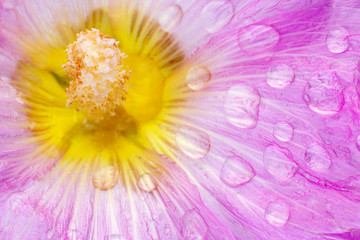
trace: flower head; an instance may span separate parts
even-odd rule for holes
[[[358,239],[360,231],[360,194],[359,63],[360,5],[355,1],[330,1],[266,0],[262,1],[202,0],[197,1],[139,0],[75,0],[71,1],[41,0],[26,1],[6,0],[0,3],[0,209],[0,237],[4,239],[249,239]]]

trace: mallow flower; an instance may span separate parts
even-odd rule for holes
[[[0,240],[38,240],[52,239],[90,240],[204,239],[285,240],[360,239],[360,157],[359,100],[360,2],[355,0],[63,0],[1,0],[0,13]]]

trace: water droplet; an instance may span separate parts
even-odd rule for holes
[[[265,211],[265,217],[268,223],[278,227],[285,225],[288,220],[290,215],[290,211],[288,205],[285,203],[281,201],[276,201],[278,202],[273,202],[269,203]]]
[[[163,12],[163,13],[159,15],[158,21],[160,25],[160,26],[164,31],[169,32],[179,24],[183,16],[183,12],[180,6],[179,6],[175,4],[170,6]]]
[[[233,125],[240,128],[253,128],[256,126],[258,119],[259,106],[261,98],[258,90],[252,87],[240,84],[232,87],[228,90],[225,101],[224,106],[225,115],[228,122]]]
[[[330,52],[335,53],[341,53],[347,50],[349,46],[349,43],[348,38],[349,34],[345,28],[341,27],[337,27],[329,31],[329,32],[326,39],[327,48],[328,48]]]
[[[288,179],[292,177],[296,172],[298,168],[298,166],[293,162],[293,158],[291,152],[285,148],[280,147],[276,145],[269,145],[265,150],[263,155],[263,159],[266,170],[276,178],[283,181]]]
[[[256,53],[265,51],[270,49],[274,47],[278,42],[280,38],[279,33],[273,28],[269,26],[263,25],[250,25],[244,27],[239,31],[238,38],[238,44],[241,49],[245,52],[250,53]]]
[[[294,130],[292,125],[286,122],[277,122],[275,126],[273,132],[274,137],[281,141],[286,142],[290,141],[293,135],[293,132]]]
[[[339,182],[339,183],[342,188],[346,188],[346,189],[358,192],[360,191],[360,175],[355,175],[357,176],[351,176],[344,180]]]
[[[359,152],[360,150],[360,135],[359,135],[356,140],[356,146]]]
[[[190,210],[185,213],[181,219],[181,227],[180,231],[181,235],[184,239],[185,240],[200,240],[205,239],[206,236],[208,231],[208,228],[204,220],[198,213],[193,210]]]
[[[126,240],[126,238],[118,234],[112,234],[107,236],[103,239],[106,240]]]
[[[342,109],[344,102],[344,97],[340,81],[335,73],[320,73],[310,79],[305,88],[304,93],[304,100],[311,110],[315,112],[320,114],[327,115],[334,114],[338,112]]]
[[[83,237],[81,232],[76,230],[68,230],[67,234],[67,238],[65,239],[72,240],[83,240]]]
[[[288,85],[293,82],[295,76],[294,72],[288,65],[282,64],[275,64],[277,65],[272,65],[268,70],[266,74],[266,80],[268,84],[272,87],[277,88],[282,88]]]
[[[92,180],[94,187],[99,189],[102,190],[107,190],[111,189],[115,187],[117,183],[119,178],[119,174],[117,169],[115,167],[111,166],[103,166],[94,173]]]
[[[157,186],[155,181],[153,177],[149,174],[148,173],[144,174],[139,178],[138,185],[140,189],[147,192],[151,192],[156,189]]]
[[[324,147],[317,143],[313,143],[306,149],[305,154],[305,160],[309,167],[311,169],[315,171],[323,171],[327,169],[331,166],[332,163],[331,158],[328,152],[326,151]]]
[[[202,89],[211,78],[211,74],[209,70],[204,66],[197,66],[199,67],[194,67],[189,70],[186,76],[186,80],[189,88],[193,90],[198,90]]]
[[[188,156],[194,159],[200,159],[206,156],[209,151],[210,147],[210,140],[208,134],[197,129],[191,127],[183,126],[177,131],[175,140],[177,145],[182,152]]]
[[[232,4],[228,1],[225,1],[221,0],[219,1],[212,1],[204,7],[202,11],[201,12],[200,17],[204,25],[206,30],[210,33],[212,33],[216,32],[229,23],[233,16],[233,8]]]
[[[248,183],[255,175],[254,169],[252,167],[247,161],[238,156],[234,156],[227,159],[226,160],[223,165],[221,171],[220,175],[220,179],[227,185],[231,187],[237,187],[244,184]]]

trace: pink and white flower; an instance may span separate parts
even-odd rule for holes
[[[360,111],[359,107],[360,2],[335,0],[213,0],[33,0],[29,1],[3,0],[0,7],[0,239],[92,239],[96,240],[133,239],[320,239],[360,239]],[[115,39],[121,51],[127,55],[123,64],[130,71],[126,100],[113,117],[94,122],[82,111],[66,106],[66,89],[70,80],[61,66],[67,62],[66,47],[76,40],[76,34],[93,28]]]

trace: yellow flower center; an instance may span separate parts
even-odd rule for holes
[[[84,110],[86,117],[92,121],[97,123],[103,120],[108,120],[114,117],[118,114],[125,114],[129,115],[136,121],[146,121],[151,119],[160,111],[162,103],[163,77],[155,62],[150,59],[141,57],[135,55],[129,57],[120,51],[117,41],[109,36],[102,34],[98,29],[93,29],[78,33],[76,41],[68,46],[67,50],[68,62],[63,67],[67,75],[73,79],[66,90],[67,98],[67,106],[75,107],[78,112]]]
[[[139,12],[124,10],[123,14],[110,15],[104,10],[98,10],[89,16],[83,28],[75,29],[61,45],[45,47],[41,46],[42,52],[28,52],[31,65],[27,62],[19,62],[14,78],[13,85],[20,93],[20,97],[24,104],[27,121],[23,123],[31,135],[29,141],[37,146],[36,154],[46,155],[50,158],[59,160],[57,168],[91,172],[93,187],[102,190],[112,189],[118,182],[150,190],[157,186],[148,182],[147,174],[151,168],[161,169],[160,165],[147,165],[159,156],[151,151],[172,155],[168,148],[174,136],[168,125],[172,120],[170,116],[178,114],[181,108],[173,108],[173,100],[182,97],[183,92],[179,90],[184,84],[186,70],[177,70],[184,62],[184,54],[172,35],[162,30],[156,22]],[[144,179],[139,183],[130,179],[124,180],[124,176],[131,176]],[[133,14],[121,20],[116,17]],[[160,144],[164,140],[169,141],[169,145]]]

